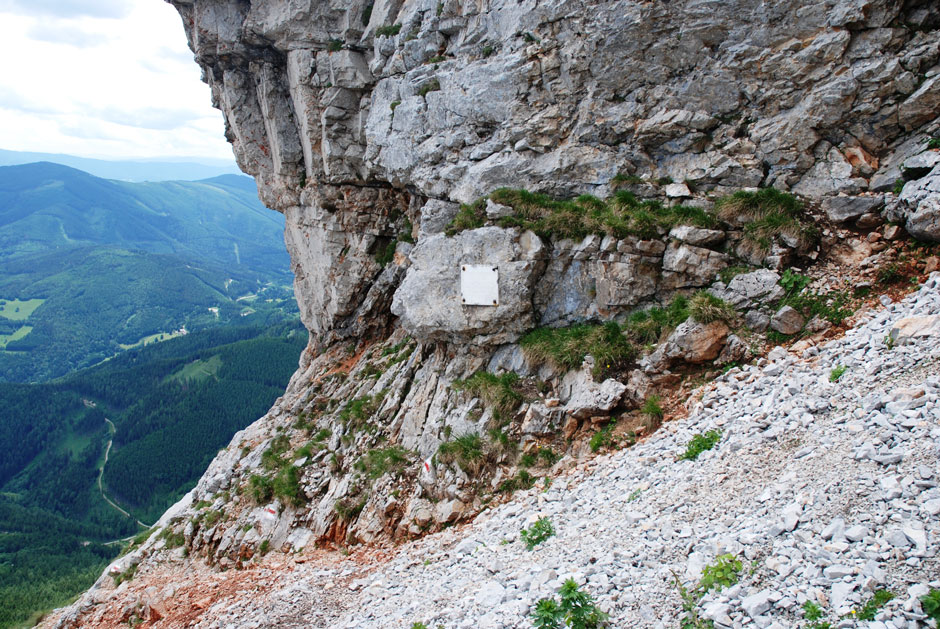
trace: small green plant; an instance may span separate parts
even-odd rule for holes
[[[652,344],[656,343],[689,317],[689,299],[677,294],[666,307],[654,307],[632,313],[628,319],[624,327],[626,334],[635,344]]]
[[[814,602],[807,600],[802,606],[804,619],[808,621],[806,629],[831,629],[831,623],[824,620],[825,616],[825,612],[819,605]]]
[[[375,36],[378,37],[392,37],[398,35],[401,30],[402,26],[401,24],[395,24],[391,25],[384,25],[376,29]]]
[[[553,526],[547,517],[542,517],[535,521],[529,529],[522,529],[520,535],[523,542],[527,549],[531,551],[539,544],[556,534]]]
[[[427,625],[425,623],[421,622],[414,622],[411,627],[411,629],[428,629]]]
[[[644,181],[641,177],[631,174],[619,173],[612,178],[610,183],[615,187],[640,184],[644,183]]]
[[[904,280],[904,274],[901,267],[896,261],[885,265],[880,268],[877,273],[877,281],[882,284],[887,285],[897,284]]]
[[[535,629],[559,629],[566,627],[573,629],[597,629],[607,625],[608,615],[599,609],[590,594],[579,589],[577,583],[572,579],[567,579],[559,590],[560,601],[553,598],[540,599],[531,614]]]
[[[342,40],[336,39],[332,39],[328,44],[326,49],[330,52],[338,52],[343,48],[343,44]]]
[[[857,620],[863,620],[870,621],[874,620],[879,610],[895,597],[894,593],[883,589],[875,591],[871,597],[857,611]]]
[[[661,398],[657,395],[652,395],[646,399],[640,410],[640,411],[650,419],[659,421],[662,420],[664,416],[664,412],[660,404]]]
[[[601,429],[593,434],[590,440],[589,445],[592,452],[597,452],[603,448],[612,447],[616,442],[612,434],[615,424],[613,421]]]
[[[926,145],[928,150],[940,149],[940,137],[932,137],[927,139]]]
[[[716,557],[715,562],[707,566],[703,569],[702,576],[699,583],[699,589],[704,593],[713,589],[720,590],[723,588],[732,586],[737,582],[743,566],[741,561],[731,554],[724,554]]]
[[[270,549],[270,540],[265,538],[260,544],[258,549],[260,554],[264,555],[268,553]]]
[[[678,458],[684,460],[696,460],[702,452],[713,449],[720,439],[722,434],[720,430],[711,430],[703,434],[698,434],[694,435],[687,445],[686,451]]]
[[[484,58],[488,58],[490,56],[495,52],[495,48],[491,45],[484,45],[481,51],[481,53]]]
[[[688,306],[689,314],[697,321],[701,323],[706,324],[716,321],[722,321],[729,322],[734,320],[736,316],[736,312],[734,308],[730,303],[703,290],[697,292],[689,299]]]
[[[401,104],[401,100],[396,100],[391,102],[389,106],[391,111],[394,112],[397,107]]]
[[[268,502],[273,495],[273,484],[269,478],[256,474],[252,474],[249,479],[249,484],[250,494],[257,504],[263,504]]]
[[[632,491],[629,495],[626,500],[628,502],[632,502],[638,499],[642,493],[642,489],[638,488]]]
[[[673,178],[669,176],[665,176],[657,179],[656,181],[657,185],[661,186],[665,186],[674,183]]]
[[[439,56],[430,57],[426,63],[431,64],[441,63],[442,62],[447,58],[442,55],[437,55]]]
[[[115,587],[126,581],[131,581],[135,574],[139,564],[133,564],[123,571],[119,573],[112,573],[112,577],[114,581]]]
[[[682,585],[677,576],[674,573],[674,582],[678,590],[682,603],[682,608],[685,613],[680,620],[680,629],[709,629],[714,626],[713,622],[699,617],[698,604],[704,595],[713,589],[717,591],[725,587],[729,587],[737,582],[743,566],[741,561],[731,554],[717,555],[715,562],[705,567],[699,582],[695,587],[690,589]]]
[[[462,231],[482,227],[486,221],[486,199],[480,199],[470,204],[461,204],[460,208],[445,230],[446,236],[452,236]]]
[[[892,190],[895,195],[899,195],[903,190],[905,184],[905,180],[902,178],[897,178],[894,183]]]
[[[833,383],[837,382],[847,370],[846,366],[841,365],[833,368],[830,372],[829,377],[829,381]]]
[[[375,257],[376,262],[383,268],[393,261],[398,242],[398,239],[393,239],[384,246],[379,248],[376,252]]]
[[[439,91],[441,87],[439,80],[436,78],[425,83],[420,87],[418,91],[418,95],[424,97],[428,94],[435,91]]]
[[[375,395],[368,395],[356,398],[350,401],[340,412],[338,416],[340,420],[343,424],[354,428],[362,426],[365,422],[369,420],[376,411],[384,398],[384,393],[380,393]]]
[[[938,626],[940,626],[940,589],[932,588],[928,593],[920,598],[923,610],[926,615],[937,622]]]

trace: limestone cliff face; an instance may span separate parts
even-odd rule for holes
[[[288,216],[287,245],[293,257],[303,318],[312,332],[354,337],[388,322],[388,294],[398,281],[376,263],[374,253],[395,239],[409,218],[417,236],[439,232],[457,207],[504,185],[565,196],[583,192],[604,196],[617,173],[694,182],[699,191],[719,193],[769,185],[813,198],[889,190],[899,176],[897,146],[935,122],[940,101],[938,9],[931,1],[833,0],[818,3],[738,1],[635,2],[396,0],[325,2],[313,1],[171,0],[180,12],[193,50],[227,123],[227,133],[242,169],[256,176],[264,203]]]

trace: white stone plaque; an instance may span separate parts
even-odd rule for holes
[[[499,302],[498,277],[498,267],[490,265],[462,265],[460,280],[462,305],[497,306]]]

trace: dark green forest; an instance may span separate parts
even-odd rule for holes
[[[99,365],[49,383],[31,384],[0,383],[0,446],[6,455],[0,460],[0,628],[25,622],[34,612],[60,605],[91,584],[122,545],[104,543],[137,534],[139,527],[101,499],[96,481],[108,440],[114,440],[103,478],[104,490],[135,517],[150,524],[196,483],[213,456],[228,443],[233,434],[262,415],[283,391],[307,342],[307,332],[294,320],[267,325],[247,325],[208,329],[126,352]],[[115,424],[112,432],[105,418]]]

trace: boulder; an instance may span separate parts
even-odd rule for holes
[[[884,205],[884,198],[881,194],[874,196],[847,196],[829,197],[823,201],[822,207],[831,221],[839,223],[858,218],[867,213],[874,212]]]
[[[687,198],[692,196],[691,191],[685,183],[673,183],[665,185],[665,194],[667,198]]]
[[[889,337],[891,341],[897,344],[902,344],[913,339],[940,335],[940,315],[928,315],[904,318],[896,322],[892,327],[889,333]]]
[[[779,285],[780,275],[771,269],[760,269],[752,272],[740,274],[731,279],[726,286],[719,283],[708,290],[715,295],[727,301],[737,308],[743,308],[750,307],[758,303],[772,303],[783,297],[785,293],[784,289]]]
[[[783,306],[770,318],[770,327],[780,333],[790,335],[798,333],[802,330],[804,323],[804,317],[797,311],[789,306]]]
[[[906,225],[907,232],[916,239],[929,241],[940,242],[940,194],[927,197],[920,202],[913,213],[909,215]]]
[[[767,329],[770,323],[770,317],[766,314],[757,310],[750,310],[745,315],[745,325],[750,329],[757,332],[762,332]]]
[[[587,370],[583,370],[576,373],[571,382],[571,394],[564,409],[568,413],[577,419],[585,419],[592,416],[605,415],[617,406],[625,393],[627,387],[615,379],[608,379],[599,384],[594,382]]]
[[[724,322],[716,321],[706,324],[700,323],[690,318],[677,327],[664,343],[658,348],[650,358],[653,364],[663,367],[671,365],[680,360],[688,363],[697,364],[712,360],[718,357],[730,330]]]
[[[749,349],[748,344],[735,334],[730,334],[727,338],[724,346],[715,362],[721,365],[741,361],[747,356]]]

